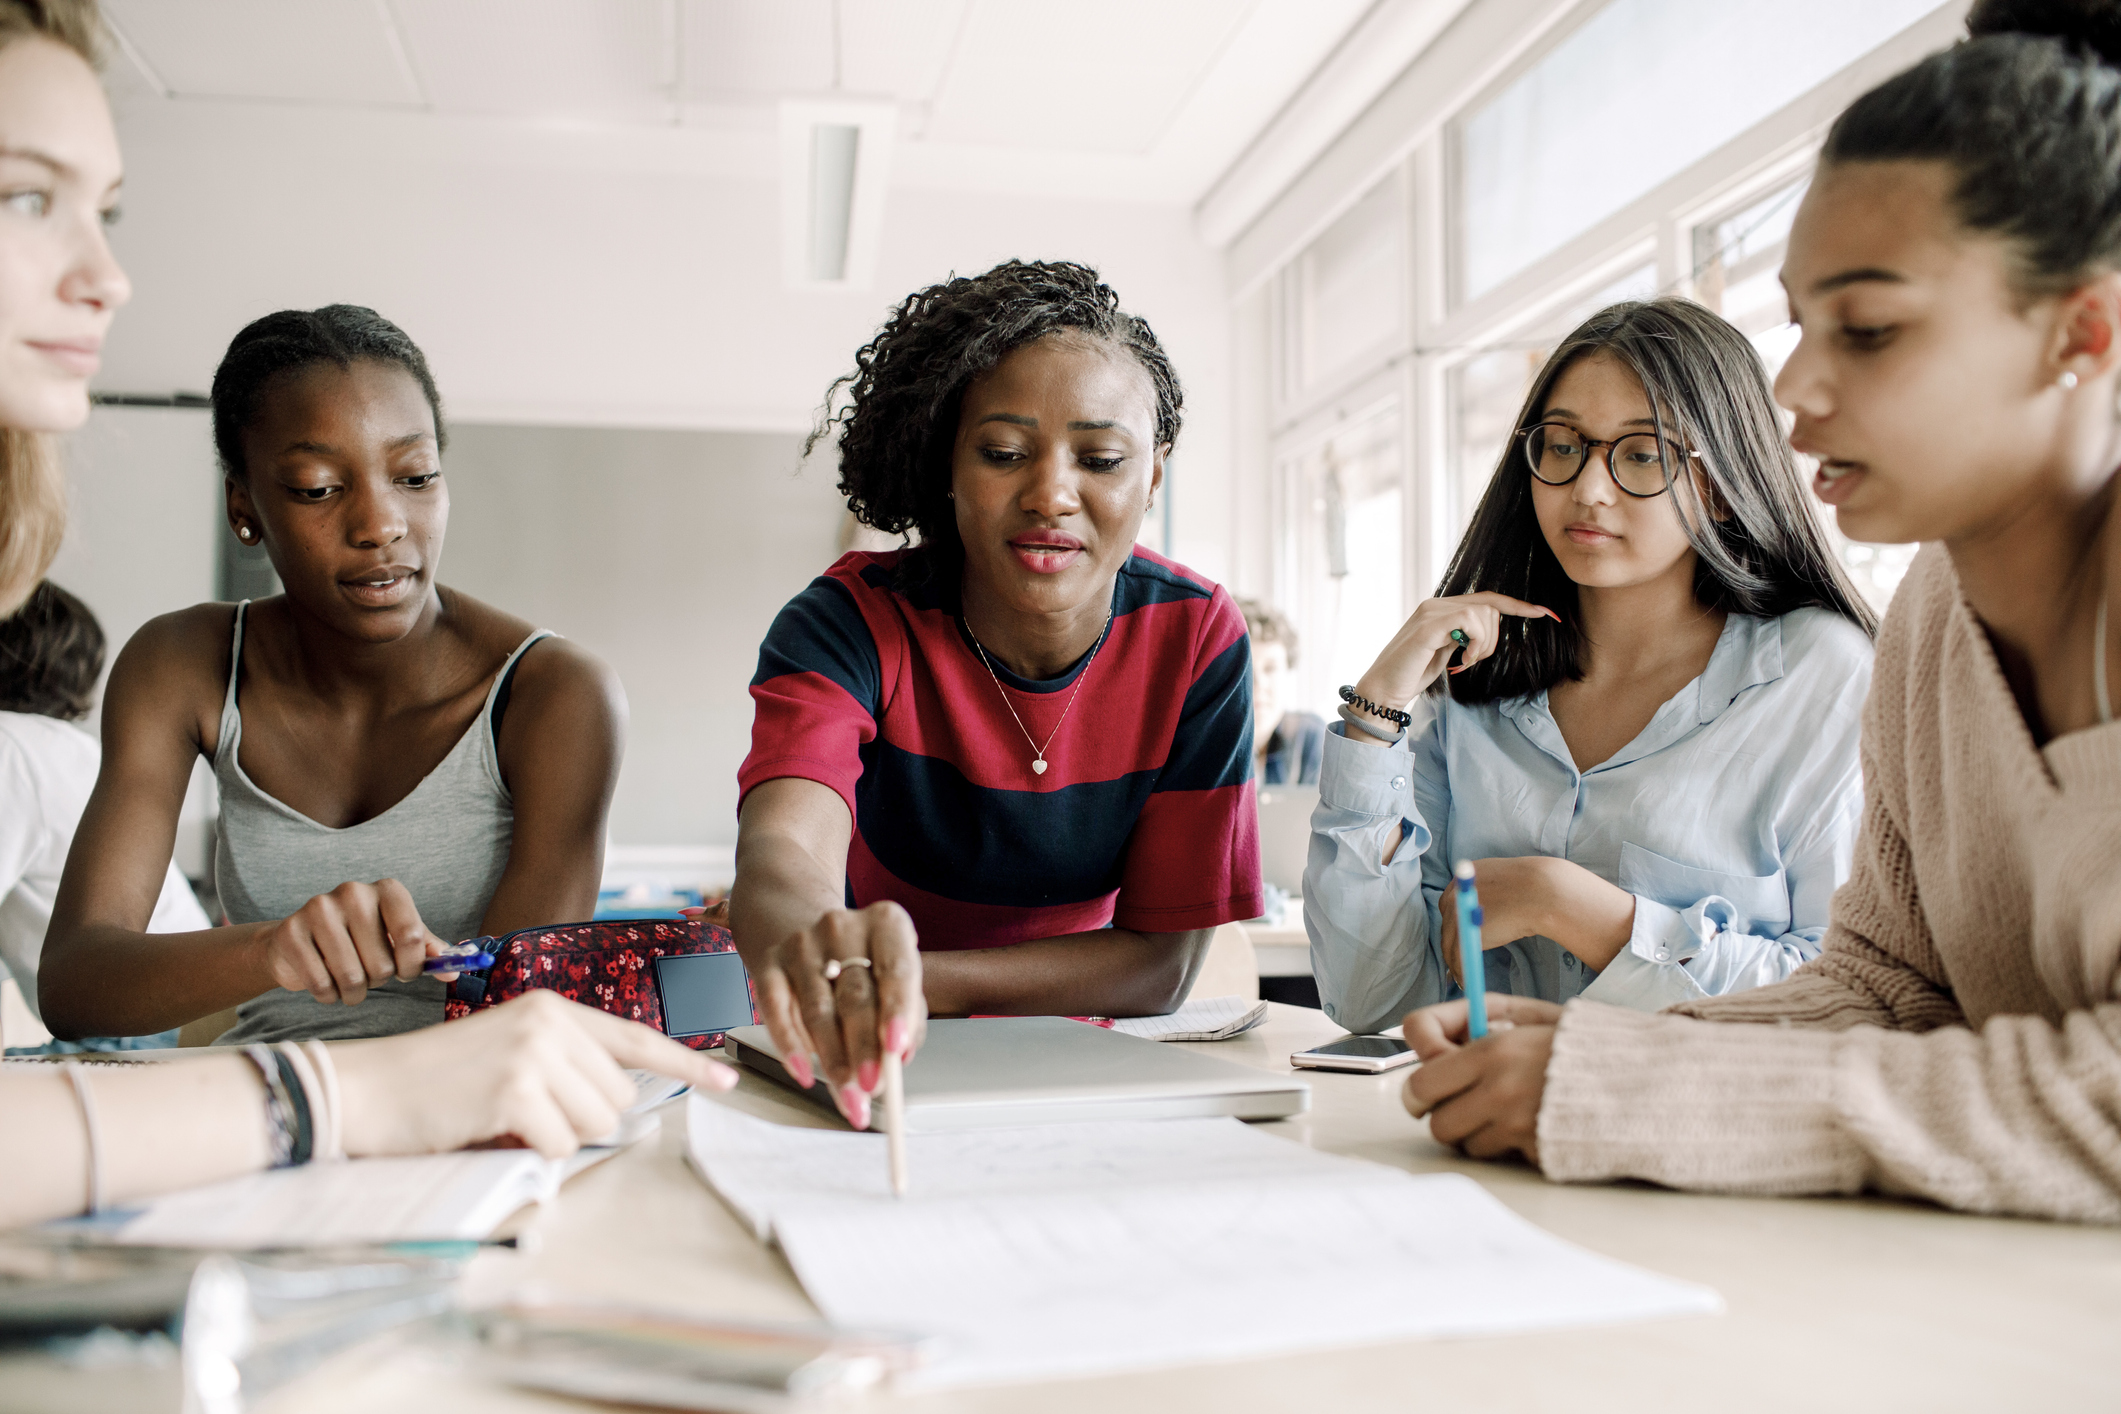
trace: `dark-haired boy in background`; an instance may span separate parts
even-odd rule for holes
[[[105,657],[105,637],[92,612],[75,596],[45,580],[16,614],[0,621],[0,975],[13,975],[32,1014],[38,1014],[36,972],[62,871],[77,826],[99,772],[100,752],[96,739],[74,724],[88,715]],[[184,932],[211,926],[188,884],[172,863],[168,868],[150,926],[151,932]],[[41,1047],[9,1047],[9,1054],[36,1051],[126,1050],[173,1046],[178,1034],[173,1030],[148,1036],[55,1041]]]

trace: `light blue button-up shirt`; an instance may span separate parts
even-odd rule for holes
[[[1546,937],[1523,938],[1485,952],[1488,990],[1562,1001],[1577,995],[1645,1010],[1779,981],[1820,951],[1832,894],[1847,875],[1863,806],[1858,747],[1861,706],[1871,679],[1873,644],[1857,625],[1824,609],[1804,609],[1773,619],[1730,614],[1705,671],[1660,707],[1640,734],[1606,762],[1579,772],[1542,693],[1473,707],[1425,694],[1404,741],[1388,748],[1334,723],[1327,735],[1305,879],[1304,910],[1313,964],[1326,1014],[1356,1033],[1393,1026],[1409,1009],[1461,995],[1441,961],[1439,904],[1454,860],[1542,855],[1569,859],[1636,897],[1629,944],[1599,973]],[[1389,865],[1386,847],[1404,839]]]

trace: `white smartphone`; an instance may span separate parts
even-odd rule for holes
[[[1290,1059],[1294,1067],[1340,1070],[1376,1074],[1412,1064],[1418,1058],[1405,1041],[1393,1037],[1351,1035],[1315,1048],[1293,1054]]]

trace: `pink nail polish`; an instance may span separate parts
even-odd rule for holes
[[[910,1028],[904,1018],[895,1017],[887,1022],[884,1033],[886,1050],[903,1058],[908,1046]]]
[[[844,1087],[841,1093],[841,1109],[852,1126],[859,1130],[869,1128],[869,1098],[854,1086]]]
[[[880,1077],[880,1067],[877,1061],[864,1061],[858,1069],[858,1079],[860,1087],[864,1092],[872,1094],[876,1091]]]
[[[815,1078],[807,1057],[798,1053],[790,1055],[787,1059],[787,1068],[800,1087],[807,1089],[814,1085]]]

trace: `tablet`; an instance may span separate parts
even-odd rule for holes
[[[661,999],[665,1034],[680,1039],[722,1032],[749,1025],[754,1021],[745,969],[740,955],[733,950],[657,957],[653,961],[657,988]]]

